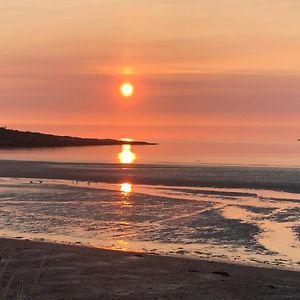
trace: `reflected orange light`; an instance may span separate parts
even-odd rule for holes
[[[131,191],[132,193],[132,184],[128,183],[122,183],[120,186],[121,193],[122,192],[126,194],[130,193]]]
[[[123,240],[116,240],[114,245],[111,246],[110,249],[114,250],[125,251],[129,251],[133,249],[130,249],[127,241]]]
[[[122,145],[122,151],[118,156],[119,161],[124,164],[130,164],[134,162],[136,158],[136,156],[131,150],[131,145],[127,144],[123,144],[125,145]]]

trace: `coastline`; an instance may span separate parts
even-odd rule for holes
[[[1,280],[1,294],[9,280],[14,276],[8,296],[15,297],[22,281],[23,285],[22,291],[24,300],[30,295],[30,299],[171,299],[275,299],[279,298],[300,299],[300,272],[220,262],[154,255],[142,253],[100,249],[76,245],[70,245],[36,241],[0,238],[0,248],[2,252],[2,268],[10,256],[7,268]]]

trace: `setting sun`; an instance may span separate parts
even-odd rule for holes
[[[132,84],[128,83],[123,83],[120,88],[120,90],[121,94],[125,97],[129,97],[133,95],[134,91],[134,88]]]

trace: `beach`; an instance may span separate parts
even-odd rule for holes
[[[283,267],[300,271],[300,220],[299,168],[240,167],[232,166],[198,166],[136,165],[127,167],[116,164],[93,164],[5,161],[1,161],[0,176],[0,236],[8,238],[19,236],[30,239],[42,238],[48,241],[78,243],[99,248],[128,251],[154,252],[161,255],[176,255],[194,258],[257,264],[264,266]]]
[[[0,176],[0,246],[2,253],[1,273],[1,294],[7,291],[8,299],[16,299],[18,290],[23,293],[23,299],[300,299],[300,225],[299,221],[300,201],[298,175],[300,171],[296,168],[241,167],[233,166],[186,166],[138,165],[126,167],[115,164],[101,164],[1,161]]]
[[[160,256],[141,253],[105,250],[79,246],[1,238],[0,242],[3,264],[10,257],[8,265],[1,282],[1,293],[12,275],[13,281],[8,293],[8,299],[15,299],[21,282],[23,282],[23,299],[116,299],[300,299],[300,272],[273,269],[226,263]]]

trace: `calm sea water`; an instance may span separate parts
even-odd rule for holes
[[[133,146],[132,150],[137,156],[136,163],[170,163],[175,164],[213,164],[258,165],[289,166],[300,167],[300,142],[295,141],[291,142],[253,143],[226,143],[176,142],[163,141],[161,144],[154,146]],[[0,159],[36,160],[45,161],[89,162],[100,163],[114,163],[118,162],[118,154],[122,148],[118,146],[106,146],[104,147],[89,147],[67,148],[8,150],[0,150]]]

